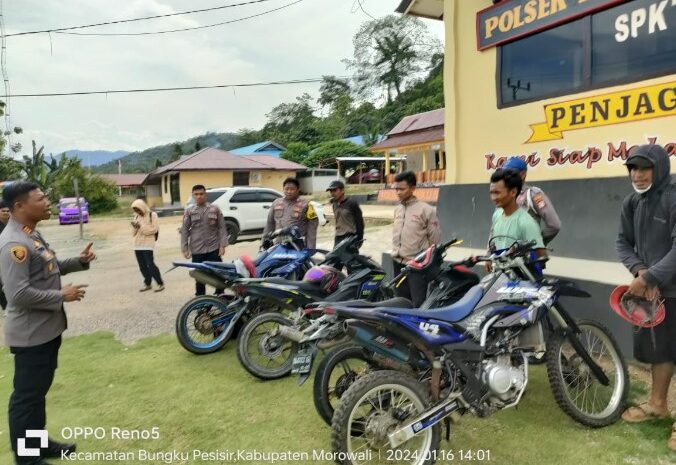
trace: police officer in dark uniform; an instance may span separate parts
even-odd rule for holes
[[[61,285],[60,274],[89,269],[89,263],[96,258],[90,243],[78,257],[60,260],[36,228],[39,222],[50,217],[50,202],[37,184],[26,182],[18,182],[4,188],[3,199],[11,210],[12,216],[0,238],[0,272],[8,304],[8,310],[5,325],[5,341],[14,357],[15,368],[13,383],[14,390],[10,397],[8,414],[11,445],[18,465],[47,465],[45,458],[62,456],[62,452],[70,453],[75,450],[75,444],[62,444],[49,440],[45,446],[39,438],[26,438],[26,430],[44,430],[46,423],[46,396],[51,386],[57,366],[58,353],[61,343],[61,335],[67,326],[63,302],[79,301],[84,297],[86,285]]]
[[[218,207],[207,202],[206,188],[202,185],[194,185],[191,192],[196,203],[185,210],[181,231],[181,248],[185,258],[192,258],[192,263],[200,263],[210,261],[222,261],[221,257],[224,255],[226,246],[228,245],[227,230],[222,212]],[[204,284],[196,282],[196,296],[205,295],[206,288]],[[217,293],[221,293],[223,289],[217,289]]]
[[[277,199],[272,203],[263,235],[264,238],[268,234],[278,229],[296,226],[300,229],[301,233],[305,238],[306,247],[313,250],[316,246],[316,239],[318,223],[317,214],[309,203],[299,197],[300,191],[300,182],[295,178],[290,177],[285,179],[283,185],[284,197]]]

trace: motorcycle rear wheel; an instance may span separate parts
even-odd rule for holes
[[[595,428],[607,426],[616,422],[623,412],[629,389],[629,380],[627,367],[616,342],[608,329],[599,323],[591,320],[579,320],[578,325],[582,333],[577,336],[591,357],[603,370],[610,382],[609,386],[603,386],[591,372],[588,366],[575,350],[567,338],[559,332],[553,333],[549,339],[546,354],[548,378],[555,400],[564,412],[576,421],[586,426]]]
[[[313,401],[318,414],[330,426],[336,408],[342,396],[354,382],[374,369],[375,364],[366,350],[359,346],[347,344],[335,348],[326,354],[318,366],[315,375],[313,389]]]
[[[199,355],[216,352],[222,348],[230,338],[227,329],[236,311],[228,308],[229,302],[216,296],[199,296],[190,300],[182,307],[177,316],[175,327],[177,337],[182,347],[191,352]]]
[[[252,375],[263,380],[277,379],[289,375],[292,369],[293,358],[297,350],[297,344],[273,333],[280,325],[292,326],[292,322],[282,314],[276,313],[263,313],[250,320],[240,331],[237,346],[237,357],[243,367]]]

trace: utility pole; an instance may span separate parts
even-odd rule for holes
[[[74,178],[73,181],[74,188],[79,218],[79,222],[80,240],[84,239],[83,238],[83,222],[81,205],[80,198],[78,180],[77,178]]]
[[[121,175],[122,173],[122,164],[120,159],[118,159],[118,175]],[[122,195],[121,185],[119,185],[118,188],[118,196],[121,197]]]

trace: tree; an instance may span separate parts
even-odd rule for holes
[[[21,178],[23,170],[23,164],[19,161],[12,158],[4,155],[0,155],[0,180],[17,180]]]
[[[309,156],[310,152],[310,147],[306,144],[302,142],[293,142],[288,144],[287,148],[280,156],[280,158],[301,164],[304,164],[305,159]]]
[[[421,20],[407,16],[388,15],[382,18],[365,23],[354,37],[354,59],[344,61],[349,68],[355,70],[355,79],[357,90],[363,97],[368,98],[378,89],[384,90],[388,102],[399,96],[409,84],[423,77],[434,63],[431,59],[441,53],[441,42],[429,33],[426,25]]]
[[[322,143],[314,150],[310,154],[305,160],[304,164],[309,167],[335,168],[337,165],[335,158],[339,157],[361,157],[370,156],[368,149],[364,146],[355,144],[349,141],[341,140],[335,140]]]
[[[196,152],[202,149],[202,147],[199,141],[197,141],[196,143],[195,141],[194,151]]]
[[[181,145],[182,144],[176,143],[173,146],[173,150],[169,160],[171,162],[179,160],[183,154],[183,151]]]
[[[32,139],[32,157],[24,155],[23,157],[24,163],[23,169],[25,174],[26,180],[38,184],[43,190],[47,189],[51,169],[55,168],[54,161],[52,158],[52,163],[48,163],[45,159],[44,153],[44,145],[37,149],[36,142]]]
[[[318,103],[324,107],[332,108],[334,104],[338,99],[346,97],[351,101],[351,91],[349,83],[346,79],[337,78],[336,76],[323,76],[320,88],[320,96],[318,99]]]
[[[63,153],[56,163],[56,168],[54,171],[54,179],[50,186],[50,198],[56,201],[63,197],[75,197],[74,180],[77,179],[79,191],[80,195],[88,201],[89,205],[89,209],[91,213],[98,213],[108,211],[117,207],[117,187],[110,181],[97,175],[90,175],[81,164],[81,160],[78,157],[68,158]]]
[[[163,165],[160,159],[158,158],[156,158],[155,163],[155,169],[159,168]]]
[[[81,193],[89,203],[91,213],[107,212],[116,208],[118,203],[117,200],[117,188],[112,182],[98,175],[95,175],[87,177]]]
[[[305,92],[292,103],[283,103],[276,106],[267,115],[268,121],[264,127],[263,132],[265,139],[274,140],[285,146],[292,142],[303,142],[312,145],[318,142],[319,132],[311,126],[318,119],[314,114],[314,109],[311,103],[313,98]]]
[[[15,127],[10,131],[5,131],[0,133],[0,155],[4,154],[5,149],[8,142],[7,137],[13,133],[18,135],[23,133],[23,129],[20,127]],[[22,147],[22,143],[14,143],[10,148],[11,153],[17,153],[21,151]],[[0,100],[0,116],[4,116],[5,114],[6,103]]]

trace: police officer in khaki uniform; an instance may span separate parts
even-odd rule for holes
[[[545,245],[552,241],[559,232],[561,228],[561,222],[557,213],[552,203],[545,193],[539,188],[534,186],[530,186],[525,183],[527,172],[527,163],[523,160],[517,157],[511,157],[503,164],[502,169],[510,169],[518,171],[524,183],[521,192],[517,198],[517,204],[526,210],[540,226],[543,239]]]
[[[13,383],[14,389],[9,401],[9,434],[17,465],[46,465],[44,458],[61,457],[62,452],[69,453],[75,450],[75,444],[62,444],[49,440],[46,448],[42,446],[40,439],[25,439],[24,448],[39,449],[41,456],[18,456],[20,441],[26,437],[26,430],[44,430],[46,423],[45,398],[51,386],[57,366],[58,353],[61,343],[61,335],[67,326],[63,302],[81,301],[85,294],[85,285],[61,285],[60,274],[89,269],[89,263],[96,258],[90,243],[78,257],[60,261],[36,228],[39,221],[50,218],[50,201],[35,183],[17,182],[4,189],[3,198],[13,214],[0,238],[0,273],[9,305],[5,325],[5,340],[14,356],[15,369]]]
[[[268,234],[278,229],[294,226],[298,226],[302,234],[305,238],[306,247],[313,250],[316,246],[316,239],[318,223],[317,215],[312,207],[304,200],[300,198],[299,181],[295,178],[290,177],[284,180],[283,187],[284,197],[277,199],[272,203],[263,235],[264,237]]]
[[[398,174],[395,178],[397,195],[401,203],[396,208],[394,214],[392,257],[394,261],[394,274],[398,274],[408,261],[415,257],[418,253],[441,241],[441,230],[435,208],[426,203],[419,200],[414,196],[416,185],[416,178],[414,173],[409,171]],[[424,277],[415,273],[411,273],[398,289],[398,294],[411,300],[415,307],[419,307],[424,301],[427,295],[428,284]]]
[[[185,258],[192,258],[192,263],[200,263],[208,261],[221,261],[228,243],[227,230],[222,212],[218,207],[207,202],[206,188],[202,185],[195,185],[192,189],[192,195],[196,203],[185,210],[182,226],[180,231],[182,252]],[[204,295],[206,291],[205,285],[196,281],[196,296]],[[216,289],[217,294],[223,289]]]

